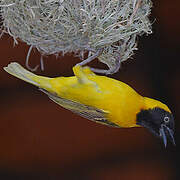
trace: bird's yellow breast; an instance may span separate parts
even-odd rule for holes
[[[72,77],[62,77],[54,79],[51,82],[53,88],[57,92],[58,96],[90,106],[95,107],[102,110],[107,112],[108,119],[112,122],[117,124],[122,127],[132,127],[136,126],[136,115],[140,110],[143,106],[143,97],[138,94],[130,87],[124,83],[104,76],[90,75],[92,76],[88,76],[88,81],[84,83],[84,82],[81,83],[76,76]]]

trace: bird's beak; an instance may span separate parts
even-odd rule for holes
[[[174,131],[170,129],[170,128],[163,124],[162,123],[160,130],[159,129],[160,136],[162,139],[166,148],[167,144],[167,136],[173,144],[176,145],[175,142],[173,134],[174,134]]]

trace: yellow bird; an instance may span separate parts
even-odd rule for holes
[[[174,121],[172,113],[166,105],[156,100],[147,97],[143,97],[140,95],[128,85],[122,82],[105,76],[101,76],[97,75],[91,71],[89,67],[82,67],[78,65],[73,67],[73,71],[75,76],[69,77],[62,77],[52,78],[40,76],[34,74],[28,71],[16,62],[12,62],[6,67],[4,67],[4,70],[16,77],[21,79],[38,87],[45,93],[55,102],[61,106],[90,120],[100,123],[115,127],[127,128],[130,127],[144,127],[150,130],[154,134],[162,139],[166,147],[167,144],[167,136],[174,145],[175,141],[173,136],[174,132]]]

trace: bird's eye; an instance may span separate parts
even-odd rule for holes
[[[164,122],[167,123],[168,123],[170,119],[167,115],[165,118],[164,116]]]

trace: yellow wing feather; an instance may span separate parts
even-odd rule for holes
[[[100,109],[93,107],[89,106],[73,101],[66,99],[63,98],[49,92],[43,89],[39,89],[43,92],[48,95],[49,98],[56,103],[61,106],[83,117],[92,121],[94,121],[98,123],[114,127],[121,127],[116,124],[111,122],[106,118],[107,116],[107,112],[106,112],[101,109]]]

